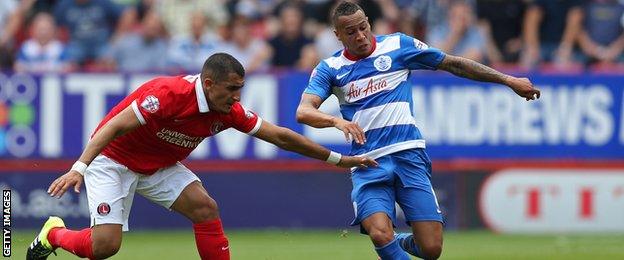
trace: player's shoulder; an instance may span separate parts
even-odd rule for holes
[[[241,117],[251,118],[255,115],[253,113],[239,102],[235,102],[232,106],[229,116],[240,118]]]
[[[187,96],[192,94],[193,86],[196,82],[192,79],[186,78],[184,74],[179,76],[159,76],[152,79],[144,83],[137,91],[142,92],[146,95],[148,94],[157,96],[161,98],[174,99],[177,97]]]

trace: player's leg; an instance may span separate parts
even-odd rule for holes
[[[361,223],[362,227],[368,234],[375,247],[375,249],[381,260],[408,260],[409,256],[405,252],[400,246],[397,239],[395,239],[394,234],[393,222],[387,214],[387,212],[376,212],[364,219]]]
[[[424,259],[436,259],[441,255],[442,249],[442,242],[443,222],[441,212],[430,181],[431,171],[431,166],[430,161],[423,149],[416,149],[415,150],[403,151],[394,155],[398,165],[397,172],[399,178],[395,184],[397,193],[397,201],[405,214],[408,223],[412,228],[412,234],[397,234],[396,236],[401,246],[406,252]]]
[[[141,178],[137,186],[137,192],[156,203],[174,211],[178,212],[188,218],[192,222],[199,254],[202,259],[226,260],[230,258],[228,241],[223,230],[216,201],[210,197],[195,174],[179,163],[171,167],[163,169],[151,176],[146,176]]]
[[[392,173],[394,166],[392,160],[387,157],[382,157],[377,159],[380,165],[379,167],[364,169],[358,169],[352,175],[353,184],[352,199],[356,215],[352,225],[360,224],[362,228],[362,232],[368,234],[375,247],[377,253],[381,259],[409,259],[409,257],[400,247],[397,241],[394,237],[395,203],[394,191],[391,185],[394,182]]]
[[[127,221],[132,201],[137,178],[132,174],[127,172],[125,167],[103,156],[98,156],[91,164],[85,174],[85,185],[87,192],[92,227],[79,230],[67,229],[61,219],[56,217],[51,217],[43,228],[42,233],[47,232],[45,244],[49,245],[52,250],[60,247],[77,256],[92,259],[102,259],[107,258],[117,253],[121,245],[122,235],[122,224],[127,231]],[[46,259],[44,258],[27,258],[31,259]],[[46,230],[47,225],[52,226]]]

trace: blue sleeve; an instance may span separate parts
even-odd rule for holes
[[[323,61],[321,61],[312,72],[310,78],[308,85],[304,91],[304,93],[309,94],[313,94],[319,96],[323,100],[327,99],[332,93],[331,89],[332,85],[332,77],[329,66]]]
[[[430,47],[426,44],[416,39],[401,33],[401,42],[400,42],[403,61],[407,68],[411,70],[421,69],[430,70],[436,70],[441,61],[443,60],[446,54],[439,49]]]

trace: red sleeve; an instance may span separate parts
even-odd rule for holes
[[[239,131],[252,135],[256,133],[260,127],[262,120],[261,118],[257,116],[254,112],[245,108],[239,103],[235,103],[232,107],[231,113],[230,113],[232,121],[232,126]]]
[[[165,119],[174,114],[174,94],[169,86],[157,79],[146,83],[141,87],[141,91],[131,105],[141,124],[144,125],[148,122],[155,119]]]

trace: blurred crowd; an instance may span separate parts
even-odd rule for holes
[[[330,56],[343,47],[334,35],[329,14],[338,1],[332,0],[305,0],[291,1],[269,0],[0,0],[0,69],[34,73],[84,71],[160,72],[164,73],[197,72],[207,57],[216,52],[228,52],[242,62],[248,72],[289,69],[310,70],[322,59]],[[448,53],[473,59],[500,69],[522,71],[561,71],[565,72],[598,71],[624,71],[624,0],[361,0],[356,2],[362,6],[370,20],[374,34],[385,34],[399,31],[422,40]]]

